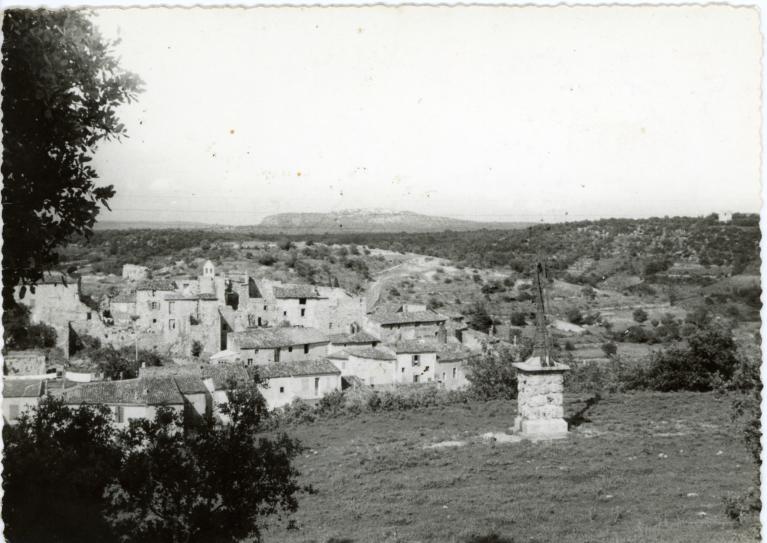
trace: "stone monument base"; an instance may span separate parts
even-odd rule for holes
[[[515,419],[513,430],[523,437],[528,437],[532,439],[555,439],[567,437],[568,425],[564,419],[563,396],[563,375],[569,368],[562,364],[555,364],[548,366],[542,366],[540,357],[533,357],[524,362],[512,364],[518,371],[518,415]]]

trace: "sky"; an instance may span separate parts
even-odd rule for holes
[[[760,211],[760,40],[758,11],[740,7],[376,7],[333,8],[97,9],[94,20],[106,38],[122,40],[115,48],[123,67],[138,74],[145,84],[137,102],[119,109],[129,138],[101,144],[93,161],[104,184],[113,184],[118,192],[103,220],[191,221],[224,224],[255,224],[272,213],[381,208],[488,221],[557,221],[593,218],[707,214],[716,211]]]

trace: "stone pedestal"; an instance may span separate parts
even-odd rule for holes
[[[556,364],[552,366],[542,366],[540,357],[532,357],[524,362],[512,364],[518,371],[518,414],[514,423],[514,431],[532,438],[560,438],[566,436],[568,429],[567,423],[564,419],[563,394],[563,377],[565,372],[569,370],[568,366],[561,364]]]

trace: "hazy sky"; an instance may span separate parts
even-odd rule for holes
[[[249,225],[272,213],[378,207],[481,220],[560,220],[610,216],[697,215],[719,210],[758,212],[760,205],[760,34],[756,9],[719,7],[534,8],[422,7],[99,10],[96,22],[106,36],[123,39],[117,48],[124,67],[138,73],[146,84],[138,102],[120,110],[131,138],[102,145],[94,160],[103,181],[118,188],[108,220],[184,220]]]

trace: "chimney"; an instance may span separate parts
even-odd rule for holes
[[[447,342],[447,332],[444,321],[439,326],[437,333],[437,336],[439,343],[446,344]]]

